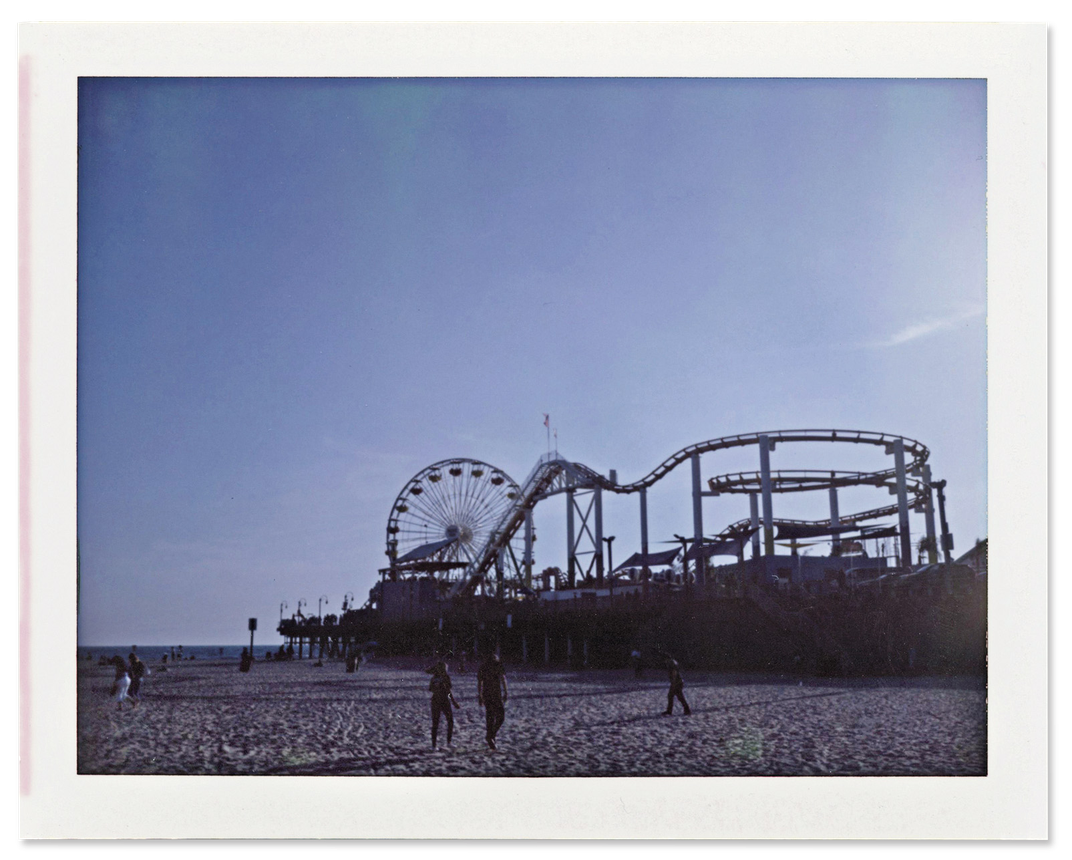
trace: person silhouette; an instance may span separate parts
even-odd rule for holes
[[[498,653],[492,653],[483,663],[478,671],[478,700],[486,715],[486,741],[492,750],[496,749],[495,738],[505,719],[505,703],[507,699],[507,686],[504,668]]]
[[[131,680],[126,662],[118,655],[112,658],[111,662],[115,667],[115,672],[114,681],[111,690],[111,696],[117,701],[117,710],[122,710],[122,704],[127,698]]]
[[[437,748],[437,740],[440,718],[445,715],[446,721],[446,742],[449,747],[452,743],[454,721],[452,708],[461,707],[452,694],[451,681],[444,661],[440,659],[425,671],[432,676],[429,685],[429,689],[432,694],[431,704],[432,720],[431,737],[433,750]]]
[[[132,707],[136,707],[140,701],[140,688],[143,676],[148,675],[148,669],[144,662],[139,659],[135,653],[131,652],[128,656],[130,681],[128,695],[132,703]]]
[[[679,664],[672,657],[668,657],[667,662],[667,668],[669,676],[670,686],[668,693],[667,708],[663,715],[672,715],[674,702],[675,698],[679,700],[683,706],[685,715],[691,714],[691,710],[683,694],[683,689],[684,683],[679,670]]]

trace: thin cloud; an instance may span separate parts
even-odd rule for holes
[[[915,323],[907,326],[888,338],[868,344],[871,348],[885,348],[899,346],[939,332],[954,328],[966,321],[985,314],[985,307],[976,307],[945,317],[937,318]]]

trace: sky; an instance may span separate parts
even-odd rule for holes
[[[80,564],[80,644],[224,644],[245,642],[247,617],[259,617],[258,642],[272,644],[282,603],[338,611],[346,593],[363,603],[384,564],[386,520],[398,492],[423,467],[454,456],[482,459],[522,482],[546,447],[545,412],[564,456],[631,483],[686,445],[725,435],[791,428],[848,428],[902,434],[927,444],[935,479],[947,479],[947,509],[958,555],[986,536],[986,94],[985,81],[665,79],[79,79],[78,316],[78,521]],[[679,468],[648,493],[651,542],[691,533],[690,474]],[[784,445],[772,455],[772,468],[885,468],[893,458],[848,446]],[[536,507],[536,570],[566,562],[564,502],[558,497]],[[606,498],[603,533],[613,536],[616,563],[640,547],[637,497]],[[705,499],[704,524],[709,535],[748,514],[747,496]],[[826,492],[775,498],[775,516],[825,518]],[[703,477],[759,467],[756,449],[704,455]],[[892,503],[885,491],[845,493],[841,513]]]

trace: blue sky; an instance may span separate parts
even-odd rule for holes
[[[486,460],[522,481],[546,446],[543,413],[550,413],[563,455],[632,482],[686,444],[734,433],[797,427],[840,427],[901,433],[929,445],[935,477],[948,479],[948,512],[958,554],[986,535],[986,92],[984,81],[576,79],[392,80],[82,78],[79,93],[79,522],[81,589],[79,640],[84,643],[211,644],[244,641],[247,617],[260,617],[260,641],[270,641],[280,604],[327,597],[333,611],[349,591],[362,603],[384,560],[384,530],[391,504],[409,477],[435,461],[457,456]],[[652,541],[691,529],[689,476],[680,469],[650,492]],[[882,468],[890,459],[876,452],[784,446],[771,459],[775,468]],[[537,508],[537,569],[565,562],[563,505],[553,500]],[[604,520],[618,561],[639,547],[636,498],[608,499]],[[707,532],[747,515],[746,497],[705,501]],[[754,451],[704,457],[704,476],[759,466]],[[776,515],[824,517],[822,494],[777,499]],[[862,494],[841,511],[887,504],[891,497]]]

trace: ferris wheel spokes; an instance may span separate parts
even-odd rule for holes
[[[416,549],[435,547],[428,561],[453,562],[465,566],[477,559],[503,517],[510,509],[519,492],[517,484],[499,469],[481,461],[457,458],[436,463],[424,469],[408,481],[392,507],[387,528],[387,553],[392,560],[405,557]],[[421,569],[420,559],[413,559],[409,565],[415,570]],[[451,541],[444,546],[434,547],[444,541]],[[434,568],[425,563],[424,567],[430,571]]]

